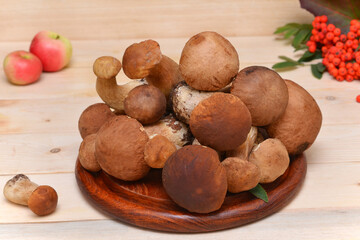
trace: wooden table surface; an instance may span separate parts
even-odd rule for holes
[[[295,56],[288,42],[279,40],[272,33],[276,27],[289,22],[311,22],[312,16],[300,8],[297,0],[196,1],[115,1],[58,1],[54,0],[12,1],[0,0],[0,61],[10,52],[22,49],[27,50],[33,36],[40,30],[52,30],[63,34],[72,41],[74,51],[70,66],[58,73],[44,73],[38,83],[24,87],[11,85],[6,79],[0,66],[0,188],[15,174],[26,173],[34,182],[53,186],[59,194],[59,203],[56,212],[46,217],[38,217],[25,207],[12,204],[0,195],[0,239],[149,239],[345,239],[360,239],[360,104],[354,100],[360,92],[360,81],[338,83],[327,74],[319,81],[311,75],[309,65],[292,71],[279,72],[283,78],[294,80],[310,92],[319,104],[323,114],[323,126],[315,144],[306,152],[308,171],[304,185],[294,200],[281,211],[260,221],[239,228],[204,234],[170,234],[142,229],[116,221],[94,209],[81,194],[75,180],[74,167],[81,138],[77,130],[77,121],[82,111],[89,105],[100,101],[95,90],[95,77],[92,71],[92,63],[99,56],[110,55],[120,58],[128,45],[151,37],[159,42],[164,53],[178,62],[183,46],[189,37],[204,30],[214,30],[229,38],[238,51],[242,68],[252,65],[272,66],[277,60],[278,55]],[[119,83],[128,81],[122,73],[119,78]]]

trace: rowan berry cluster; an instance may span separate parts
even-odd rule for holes
[[[323,59],[322,63],[330,74],[339,81],[343,81],[345,80],[350,82],[356,79],[360,79],[360,52],[358,52],[360,31],[360,22],[355,19],[351,20],[350,25],[350,31],[346,34],[342,34],[340,28],[336,28],[336,26],[332,24],[327,24],[327,16],[323,15],[324,16],[316,16],[312,24],[313,27],[310,39],[306,44],[308,47],[309,52],[315,52],[317,48],[321,50]]]

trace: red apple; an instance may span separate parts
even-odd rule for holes
[[[27,85],[37,81],[42,73],[42,64],[39,58],[33,54],[29,52],[23,51],[14,51],[7,55],[4,60],[3,65],[4,71],[6,76],[11,83],[18,85]]]
[[[43,70],[49,72],[53,72],[58,71],[64,68],[70,61],[72,54],[72,47],[70,41],[66,38],[54,32],[48,31],[42,31],[37,33],[33,39],[30,46],[30,52],[36,55],[41,61],[43,65]]]

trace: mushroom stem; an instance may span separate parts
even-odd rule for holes
[[[26,175],[20,174],[18,174],[15,176],[6,183],[3,190],[3,193],[6,199],[14,203],[27,206],[28,204],[28,200],[33,191],[38,187],[38,185],[30,181],[30,180]]]
[[[236,148],[232,150],[226,152],[226,157],[234,157],[239,158],[244,160],[248,160],[249,155],[255,144],[258,136],[258,131],[257,127],[252,126],[249,133],[248,133],[246,141],[242,144]]]
[[[151,69],[150,74],[146,77],[146,81],[150,84],[160,89],[164,94],[167,98],[168,98],[173,87],[182,80],[182,78],[179,70],[179,66],[175,61],[168,57],[162,54],[162,58],[159,64],[155,65],[153,69]]]
[[[97,92],[100,97],[105,103],[118,112],[124,112],[124,101],[129,92],[134,88],[138,86],[144,84],[139,81],[131,81],[123,85],[118,85],[116,81],[116,76],[121,69],[121,64],[119,60],[113,57],[106,56],[98,58],[94,63],[93,68],[96,77],[97,75],[96,88]]]

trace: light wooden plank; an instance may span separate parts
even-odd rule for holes
[[[350,208],[360,210],[360,178],[358,173],[360,172],[360,163],[339,163],[329,164],[308,164],[308,171],[305,182],[300,192],[292,202],[281,211],[287,213],[295,211],[302,211],[316,209],[343,209]],[[22,206],[15,205],[7,201],[4,197],[0,197],[0,223],[18,223],[66,221],[96,220],[109,218],[93,208],[84,198],[81,194],[76,183],[74,173],[61,173],[57,174],[28,174],[29,178],[36,183],[49,185],[54,187],[58,193],[59,197],[59,206],[55,213],[41,218],[36,216],[29,210]],[[12,176],[0,176],[0,186],[4,186],[6,182]]]
[[[0,224],[0,239],[25,240],[31,239],[43,240],[53,239],[62,240],[73,239],[80,240],[103,239],[125,239],[138,240],[151,239],[166,240],[171,239],[178,240],[189,239],[204,240],[227,239],[233,238],[250,240],[267,239],[272,239],[287,240],[290,238],[295,240],[299,239],[303,240],[324,239],[330,240],[343,239],[360,240],[360,229],[358,224],[360,221],[360,209],[350,209],[327,209],[323,210],[311,209],[289,212],[280,212],[257,222],[240,227],[227,230],[209,233],[195,234],[187,234],[165,233],[135,227],[117,221],[109,220],[86,221],[72,222],[14,224]]]
[[[14,175],[18,173],[23,173],[27,174],[36,173],[56,173],[73,172],[79,146],[82,140],[77,131],[72,132],[48,134],[47,133],[11,134],[0,135],[0,175]],[[309,164],[344,163],[360,162],[358,154],[353,147],[360,145],[360,141],[358,133],[360,125],[329,125],[323,127],[316,141],[310,149],[306,151],[307,160]]]
[[[168,1],[164,0],[146,1],[110,1],[83,0],[77,1],[48,1],[38,0],[17,2],[0,0],[0,28],[3,32],[0,36],[0,41],[15,41],[24,40],[29,41],[40,30],[50,30],[58,32],[72,39],[109,39],[132,38],[163,37],[180,37],[189,36],[201,31],[208,30],[218,31],[225,35],[233,36],[246,35],[258,36],[271,34],[276,28],[290,22],[311,22],[313,17],[299,6],[299,2],[294,0],[281,0],[275,1],[259,0],[255,2],[250,0],[240,1],[235,0],[227,1],[208,1],[204,0],[198,1]]]

